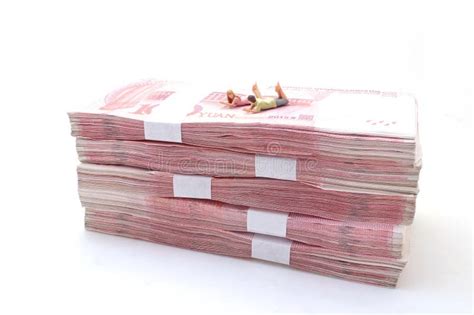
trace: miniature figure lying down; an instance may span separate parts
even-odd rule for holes
[[[242,100],[242,98],[234,93],[233,90],[229,89],[226,93],[226,101],[222,101],[221,103],[231,108],[236,107],[252,105],[251,104],[248,100]]]
[[[256,83],[253,85],[252,89],[255,95],[249,95],[247,99],[251,104],[250,108],[243,109],[249,112],[256,113],[261,111],[275,108],[287,105],[289,102],[278,81],[275,87],[275,90],[279,96],[275,97],[269,97],[263,98],[258,87]]]

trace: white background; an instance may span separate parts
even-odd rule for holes
[[[473,8],[470,2],[336,1],[200,1],[157,2],[37,1],[0,1],[0,68],[1,202],[0,313],[118,312],[125,313],[144,311],[151,313],[245,311],[266,312],[469,312],[472,307],[472,146],[473,62]],[[83,230],[83,212],[77,196],[75,167],[78,163],[66,113],[71,106],[86,104],[121,84],[149,77],[165,79],[208,79],[212,80],[267,79],[324,87],[376,88],[415,91],[420,102],[420,125],[424,157],[418,206],[414,224],[410,260],[395,290],[369,286],[292,270],[281,266],[216,256],[88,232]]]

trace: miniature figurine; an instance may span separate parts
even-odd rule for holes
[[[283,90],[278,82],[275,87],[275,91],[277,92],[278,97],[273,97],[263,98],[258,87],[256,82],[253,86],[252,89],[255,95],[249,95],[247,99],[251,104],[250,108],[243,109],[252,113],[257,113],[261,111],[275,108],[287,105],[289,102]]]
[[[242,100],[240,96],[236,95],[233,91],[234,90],[229,89],[226,93],[226,101],[222,101],[220,102],[230,108],[242,106],[246,106],[250,105],[250,102],[247,100]]]

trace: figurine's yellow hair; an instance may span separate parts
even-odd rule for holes
[[[228,89],[226,93],[228,103],[232,103],[234,98],[235,98],[236,94],[234,93],[232,89]],[[231,99],[230,95],[231,93],[233,97]]]

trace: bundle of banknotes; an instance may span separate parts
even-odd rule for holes
[[[394,287],[407,261],[409,230],[414,218],[421,160],[417,118],[417,104],[413,96],[395,92],[309,88],[290,86],[269,86],[256,90],[256,85],[227,87],[207,84],[146,80],[120,88],[89,106],[69,113],[73,137],[77,138],[79,192],[81,203],[86,208],[85,225],[88,230],[128,237],[216,254],[275,262],[306,271],[372,284]],[[259,102],[270,105],[258,111]]]

